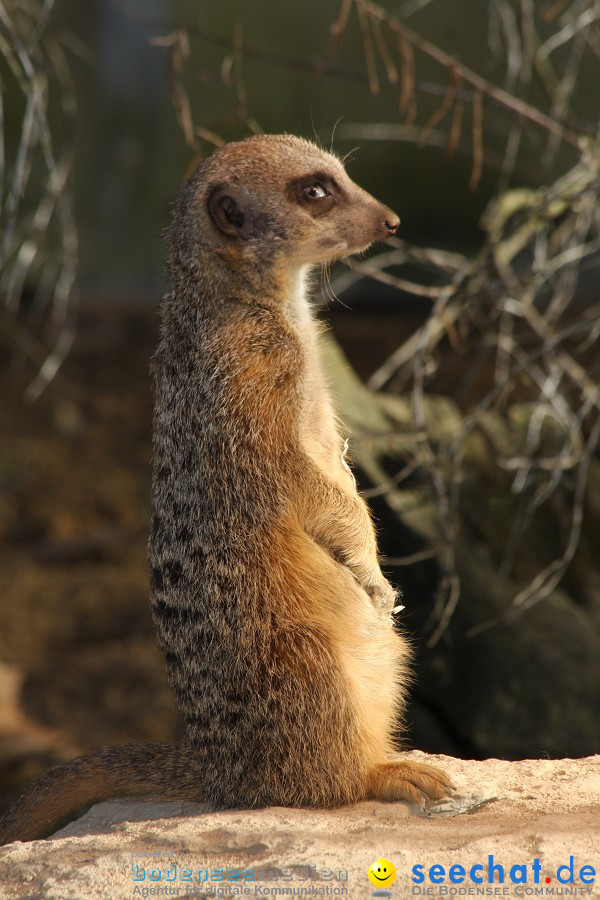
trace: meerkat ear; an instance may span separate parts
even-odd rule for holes
[[[247,218],[241,207],[239,200],[235,197],[236,191],[235,187],[221,185],[214,188],[208,197],[207,208],[213,222],[221,232],[229,236],[245,236],[248,230]]]

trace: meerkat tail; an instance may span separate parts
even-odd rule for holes
[[[35,781],[20,798],[0,819],[0,846],[17,840],[24,841],[34,840],[47,836],[64,822],[70,813],[83,806],[115,798],[128,797],[140,797],[146,799],[202,801],[201,790],[192,756],[186,748],[172,743],[143,743],[104,748],[54,767]]]

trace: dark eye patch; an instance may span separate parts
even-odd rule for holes
[[[324,172],[318,171],[307,175],[290,179],[286,186],[286,193],[288,200],[304,207],[312,216],[317,217],[330,211],[342,197],[342,192],[337,182],[331,176]]]

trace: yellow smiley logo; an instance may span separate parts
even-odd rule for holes
[[[367,875],[370,881],[375,887],[386,887],[392,884],[396,878],[396,871],[394,865],[384,858],[380,858],[370,865]]]

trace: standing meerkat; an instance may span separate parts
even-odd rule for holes
[[[182,188],[174,210],[169,243],[170,291],[163,300],[160,342],[153,363],[155,397],[151,535],[149,543],[152,615],[187,732],[183,744],[141,744],[102,749],[57,767],[36,781],[0,822],[0,843],[46,835],[73,807],[114,797],[129,796],[209,802],[220,808],[274,805],[330,807],[366,799],[419,801],[444,797],[451,785],[441,770],[397,756],[392,736],[405,706],[410,651],[406,639],[393,630],[391,616],[396,594],[380,570],[373,522],[344,459],[344,446],[319,360],[316,325],[306,291],[308,268],[356,253],[397,231],[398,217],[351,181],[338,158],[297,137],[261,135],[221,147],[205,160]]]

